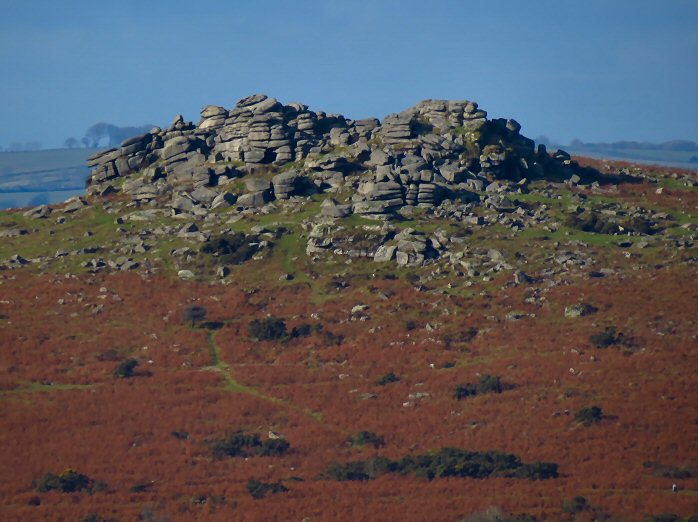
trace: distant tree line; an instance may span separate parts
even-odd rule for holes
[[[15,141],[10,143],[6,148],[0,147],[0,152],[15,152],[32,151],[41,150],[42,144],[38,141],[19,142]]]
[[[79,140],[74,137],[67,138],[63,144],[65,148],[73,149],[81,147],[89,148],[108,147],[114,147],[119,145],[125,140],[130,137],[150,131],[155,126],[151,124],[146,124],[138,126],[128,126],[120,127],[110,123],[100,122],[89,127],[86,131],[84,136]]]
[[[151,124],[146,124],[138,126],[128,126],[120,127],[110,123],[100,122],[89,127],[82,138],[70,137],[64,141],[63,147],[68,149],[110,147],[114,147],[118,146],[125,140],[136,135],[150,131],[155,126]],[[22,142],[16,141],[12,142],[6,147],[0,146],[0,152],[14,152],[37,151],[42,149],[42,145],[39,141],[31,140],[33,141]]]

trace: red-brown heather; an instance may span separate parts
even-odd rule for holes
[[[178,280],[170,269],[152,273],[40,270],[33,267],[0,271],[0,519],[4,521],[53,520],[161,520],[455,521],[495,506],[507,513],[526,513],[540,520],[638,520],[665,512],[687,517],[698,514],[698,377],[698,295],[695,248],[628,250],[592,245],[596,264],[558,272],[554,278],[516,286],[509,272],[450,288],[418,271],[393,274],[367,260],[318,266],[306,261],[294,280],[278,280],[288,260],[273,256],[236,267],[227,284]],[[396,459],[444,448],[515,453],[525,462],[545,461],[559,464],[559,478],[534,481],[510,478],[425,478],[393,472],[368,481],[339,482],[326,476],[328,465],[379,456]],[[620,184],[607,195],[626,204],[654,205],[690,216],[698,204],[695,190],[681,190],[665,180],[662,192],[650,183]],[[266,438],[270,430],[283,436],[292,446],[284,455],[216,458],[209,443],[238,429]],[[37,483],[48,473],[59,474],[70,467],[102,485],[89,492],[37,492]],[[284,319],[288,331],[310,324],[310,334],[270,341],[252,339],[249,322],[270,316]],[[456,385],[477,383],[482,375],[499,375],[505,391],[455,400]],[[246,488],[251,478],[267,483],[282,482],[289,491],[254,500]],[[383,447],[351,445],[348,439],[365,429],[384,438]],[[584,425],[574,415],[593,404],[603,408],[602,420]],[[183,320],[184,309],[191,304],[205,308],[207,325]],[[590,302],[597,312],[574,318],[565,317],[566,306]],[[603,349],[589,338],[614,326],[617,342]],[[115,375],[116,367],[131,358],[139,362],[130,378]],[[569,502],[581,495],[590,507],[571,515]],[[577,187],[576,192],[603,199],[602,188]],[[532,237],[528,241],[551,249],[551,240]],[[533,270],[546,265],[527,250]],[[689,477],[673,478],[665,475],[690,469]],[[397,382],[377,383],[390,371]],[[610,268],[604,277],[591,277],[601,267]],[[579,161],[608,171],[603,162]],[[613,169],[634,167],[613,163]]]
[[[677,465],[698,462],[695,315],[698,299],[694,270],[658,270],[652,273],[630,273],[621,280],[585,279],[552,289],[547,296],[551,306],[536,310],[536,317],[508,322],[500,320],[512,307],[526,312],[520,288],[504,290],[485,300],[420,296],[400,282],[377,282],[382,291],[396,294],[383,302],[359,287],[317,307],[300,288],[277,288],[259,302],[236,286],[216,287],[122,274],[63,279],[19,272],[3,279],[3,323],[0,497],[3,520],[75,520],[92,513],[120,520],[135,520],[148,510],[173,520],[218,520],[448,520],[495,505],[509,511],[530,513],[544,520],[563,519],[562,502],[578,495],[622,520],[634,520],[638,513],[689,512],[696,510],[696,496],[671,494],[672,479],[654,476],[643,464],[648,461]],[[328,464],[379,454],[395,458],[442,447],[513,452],[526,461],[545,460],[560,463],[560,479],[534,482],[509,479],[426,479],[392,475],[361,483],[335,482],[321,477]],[[237,427],[260,433],[277,430],[293,444],[286,456],[213,460],[205,442]],[[345,337],[343,344],[329,347],[320,333],[283,343],[251,341],[245,325],[264,312],[287,318],[289,324],[314,321],[309,314],[318,312],[324,328]],[[70,467],[108,484],[107,490],[93,493],[44,493],[39,506],[31,505],[33,480]],[[195,299],[208,309],[208,318],[226,323],[214,336],[229,376],[252,392],[227,390],[223,370],[213,368],[207,331],[180,324],[181,306]],[[499,374],[511,390],[456,402],[451,396],[455,383],[476,380],[480,373]],[[591,347],[588,334],[606,323],[633,334],[634,353]],[[272,481],[292,478],[288,493],[254,501],[244,489],[249,478]],[[141,362],[133,379],[115,379],[109,351],[127,350]],[[560,307],[582,299],[596,303],[604,315],[561,321]],[[362,429],[381,434],[386,442],[382,450],[349,448],[347,436]],[[606,419],[588,428],[575,422],[571,413],[591,403],[602,404]],[[445,347],[442,333],[472,326],[480,330],[473,340],[454,347]],[[372,307],[370,321],[348,321],[351,303],[360,301]],[[374,381],[391,370],[401,377],[398,383],[378,387]],[[429,392],[429,397],[404,406],[413,391]],[[130,493],[132,485],[153,482],[147,492]],[[412,331],[404,329],[407,316],[423,322]],[[422,325],[427,322],[439,323],[439,329],[429,333]],[[188,440],[177,440],[172,431],[188,431]],[[95,304],[106,304],[98,316],[88,312]],[[696,479],[682,481],[686,490],[698,487]],[[191,501],[206,495],[205,505]],[[450,315],[435,314],[446,307]]]

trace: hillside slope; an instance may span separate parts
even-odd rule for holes
[[[698,349],[696,263],[698,181],[692,172],[590,160],[535,149],[513,121],[488,120],[472,102],[427,101],[381,122],[360,123],[259,97],[242,100],[237,109],[205,108],[198,126],[177,119],[171,128],[135,138],[93,159],[88,195],[61,205],[0,213],[0,416],[0,510],[3,520],[193,520],[683,520],[698,514],[698,451],[695,440]],[[671,512],[676,518],[650,518]]]

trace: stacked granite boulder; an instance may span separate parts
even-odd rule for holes
[[[375,218],[386,218],[405,207],[434,207],[447,200],[477,200],[477,193],[497,179],[519,181],[546,176],[584,179],[587,173],[562,152],[550,156],[544,149],[534,150],[534,142],[519,133],[521,127],[516,121],[501,119],[488,120],[486,112],[470,101],[426,100],[400,113],[387,116],[382,124],[377,119],[351,120],[339,115],[309,110],[306,105],[295,103],[284,105],[273,98],[258,94],[241,99],[232,110],[217,106],[204,106],[198,125],[186,121],[179,115],[168,129],[154,128],[148,133],[128,139],[118,148],[102,152],[90,158],[88,165],[93,168],[88,183],[88,195],[101,197],[120,192],[138,203],[164,204],[177,213],[203,213],[212,208],[235,205],[242,208],[257,208],[275,200],[285,200],[318,192],[335,192],[346,187],[351,189],[350,203],[325,205],[322,211],[328,216],[345,216],[352,212]],[[234,192],[230,183],[243,176],[245,193]]]

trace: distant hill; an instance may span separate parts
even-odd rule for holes
[[[43,202],[52,203],[83,192],[89,172],[85,159],[101,149],[95,148],[81,148],[79,149],[58,149],[16,152],[0,152],[0,208],[7,208]]]
[[[693,165],[698,165],[698,143],[688,140],[674,140],[661,143],[638,142],[634,141],[600,142],[587,143],[579,140],[573,140],[569,145],[561,146],[565,150],[580,155],[585,155],[615,159],[639,160],[682,166],[689,168]]]
[[[678,151],[698,153],[698,143],[688,140],[673,140],[660,143],[629,141],[619,141],[610,143],[604,142],[599,142],[585,143],[578,140],[574,140],[571,145],[583,148],[590,148],[600,150],[647,150],[670,151]]]
[[[44,173],[52,173],[56,174],[62,171],[69,171],[76,168],[82,168],[87,176],[86,158],[98,151],[98,148],[82,148],[78,149],[55,149],[35,151],[11,152],[0,152],[0,191],[17,190],[35,190],[44,187]],[[50,176],[54,183],[61,183],[62,187],[73,186],[84,186],[84,177],[78,182],[70,177],[62,181],[57,181],[57,175]],[[50,185],[46,190],[56,188]],[[28,174],[34,175],[27,177]]]

